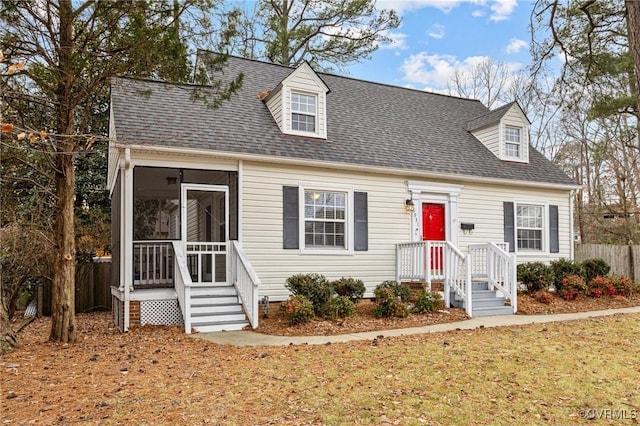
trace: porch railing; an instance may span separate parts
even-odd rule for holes
[[[488,247],[486,243],[483,244],[471,244],[468,248],[468,252],[472,259],[471,266],[471,272],[474,279],[487,279],[487,253]],[[509,242],[501,242],[499,243],[493,243],[498,247],[505,252],[509,251]]]
[[[134,287],[174,287],[174,249],[172,241],[160,240],[155,240],[151,241],[133,241],[133,281]]]
[[[173,247],[175,255],[175,266],[176,272],[175,287],[180,308],[183,316],[185,331],[185,333],[190,334],[191,332],[191,307],[190,305],[192,280],[188,269],[185,255],[183,251],[183,244],[178,241],[173,241]]]
[[[487,251],[486,257],[487,275],[489,289],[495,289],[503,293],[505,298],[509,299],[513,308],[513,313],[517,313],[517,284],[516,261],[515,254],[510,254],[494,243],[486,243]]]
[[[232,240],[229,247],[230,260],[229,265],[231,282],[235,287],[250,323],[253,329],[258,327],[259,310],[258,289],[260,285],[260,281],[258,277],[238,241]]]

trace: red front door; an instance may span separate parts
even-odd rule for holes
[[[422,214],[423,240],[436,241],[443,241],[446,239],[445,220],[445,204],[422,203]],[[431,270],[443,270],[443,255],[442,248],[437,248],[433,247],[431,250]]]

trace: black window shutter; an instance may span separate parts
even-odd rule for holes
[[[504,220],[504,242],[509,242],[509,252],[515,252],[515,238],[514,215],[514,202],[503,202]]]
[[[299,249],[299,194],[298,187],[293,187],[283,186],[283,249]]]
[[[549,238],[550,240],[549,249],[551,253],[559,253],[559,224],[558,205],[549,205]]]
[[[368,251],[368,211],[367,192],[354,192],[354,251]]]

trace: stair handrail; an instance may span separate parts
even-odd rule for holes
[[[517,285],[516,262],[515,255],[509,253],[504,250],[495,243],[489,242],[487,245],[487,272],[489,289],[493,288],[502,292],[506,298],[510,300],[514,313],[517,313]]]
[[[448,240],[445,245],[445,261],[444,298],[445,306],[450,306],[450,295],[451,291],[463,300],[465,310],[471,317],[471,305],[472,301],[471,294],[471,271],[470,267],[469,256],[463,253],[454,245]]]
[[[184,245],[179,241],[173,241],[173,245],[175,264],[175,288],[183,318],[185,331],[186,335],[191,333],[191,318],[190,293],[192,284],[191,276],[188,269],[185,256],[183,250]]]
[[[235,287],[241,303],[243,307],[251,325],[254,329],[258,327],[259,317],[259,308],[258,289],[261,283],[255,271],[243,250],[241,246],[237,240],[231,240],[229,265],[230,277],[231,282]]]

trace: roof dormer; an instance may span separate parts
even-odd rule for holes
[[[327,139],[326,95],[331,91],[306,61],[293,71],[274,89],[264,97],[264,101],[281,131],[286,134]]]
[[[513,101],[471,121],[467,125],[467,129],[497,157],[504,161],[508,161],[525,163],[529,163],[529,132],[530,122],[517,102]]]

